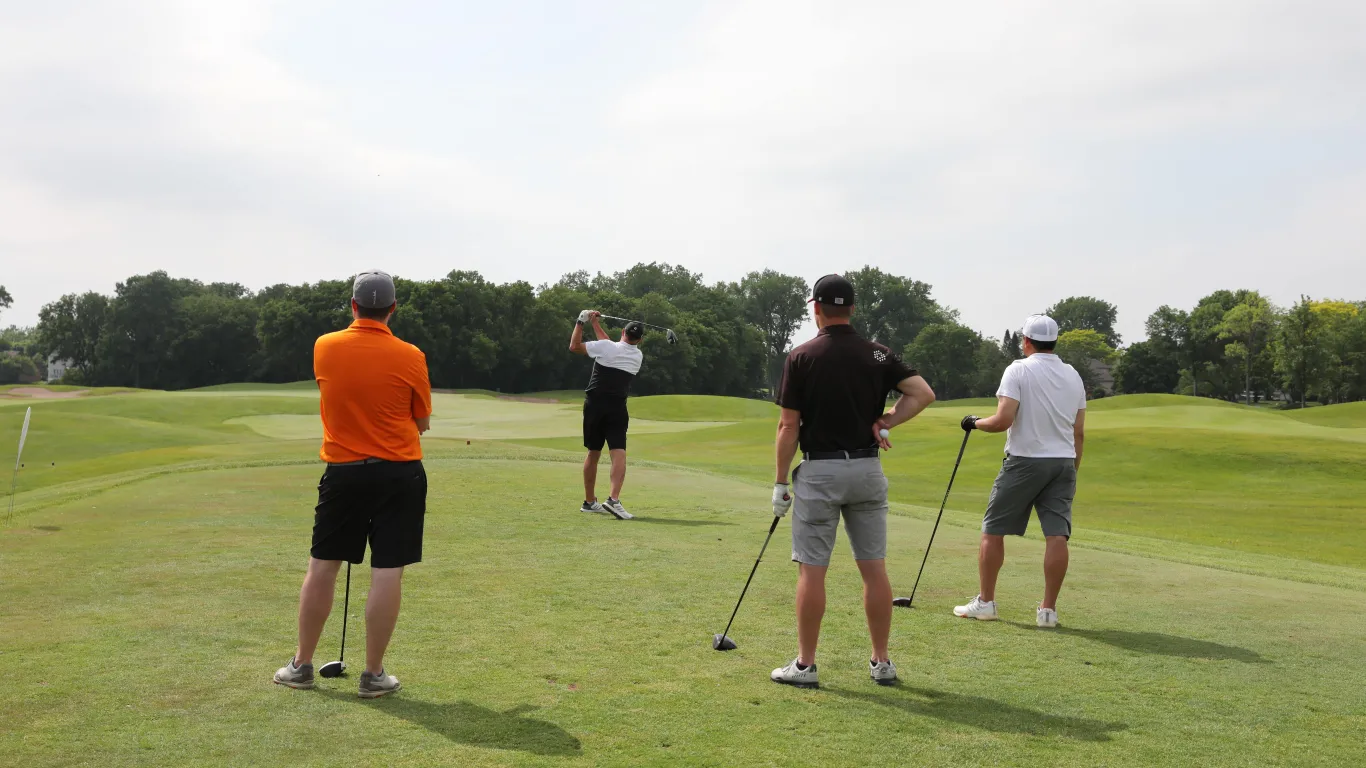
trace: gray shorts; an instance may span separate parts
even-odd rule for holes
[[[993,486],[982,526],[983,533],[994,535],[1023,535],[1027,528],[1031,508],[1036,509],[1043,535],[1070,537],[1072,526],[1071,514],[1077,475],[1074,460],[1070,458],[1039,458],[1007,456]]]
[[[807,565],[828,566],[835,542],[838,523],[842,513],[855,560],[885,560],[886,547],[887,481],[878,458],[804,461],[794,471],[793,487],[792,560]]]

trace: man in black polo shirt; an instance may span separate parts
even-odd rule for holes
[[[853,286],[841,275],[827,275],[816,282],[811,301],[819,333],[815,339],[795,348],[787,358],[777,400],[782,409],[776,440],[776,479],[773,496],[774,516],[783,516],[796,500],[792,524],[793,560],[799,564],[797,603],[799,657],[770,675],[775,682],[803,687],[818,686],[815,657],[825,605],[825,578],[841,514],[864,584],[864,604],[872,646],[869,674],[875,682],[891,685],[897,673],[887,654],[893,597],[885,566],[887,498],[887,481],[880,464],[879,449],[890,449],[890,442],[880,433],[912,419],[935,399],[926,381],[887,347],[859,337],[849,323],[854,303]],[[793,485],[789,493],[788,474],[799,443],[805,460],[793,471]],[[902,393],[893,410],[884,413],[887,397],[893,390]]]
[[[581,313],[571,335],[570,352],[589,356],[594,362],[585,398],[583,414],[583,440],[587,453],[583,469],[585,496],[581,511],[591,513],[605,512],[620,520],[628,520],[633,518],[620,501],[626,470],[626,441],[629,422],[627,400],[631,383],[643,365],[643,355],[639,348],[645,328],[640,322],[628,322],[618,342],[611,341],[600,324],[601,312],[586,310]],[[605,443],[609,449],[611,466],[611,490],[608,499],[602,503],[597,502],[595,483],[602,449]],[[584,323],[591,323],[598,340],[584,342]]]

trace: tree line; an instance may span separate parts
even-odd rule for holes
[[[455,271],[436,281],[395,280],[400,307],[391,324],[396,334],[425,351],[434,387],[525,392],[579,388],[585,383],[584,363],[564,350],[571,321],[583,307],[676,329],[681,342],[669,346],[661,335],[648,332],[642,345],[648,361],[632,388],[637,394],[686,393],[757,397],[772,392],[793,335],[806,319],[809,287],[804,279],[770,270],[752,272],[737,282],[711,282],[679,265],[643,263],[613,274],[570,273],[553,284],[491,283],[475,272]],[[81,384],[179,389],[242,381],[283,382],[311,379],[313,340],[349,324],[350,279],[275,286],[254,292],[236,283],[204,283],[154,272],[117,283],[112,296],[94,292],[66,295],[42,308],[37,328],[8,330],[35,362],[53,353],[74,363],[71,379]],[[1093,296],[1070,297],[1042,310],[1060,323],[1057,353],[1079,370],[1092,396],[1105,394],[1108,372],[1118,393],[1167,392],[1247,401],[1276,396],[1301,404],[1309,400],[1327,403],[1366,398],[1366,303],[1302,299],[1291,308],[1277,308],[1256,291],[1215,291],[1188,311],[1162,306],[1146,322],[1147,339],[1125,346],[1115,329],[1117,307]],[[1005,366],[1022,355],[1017,331],[990,339],[960,323],[958,313],[933,298],[931,285],[867,266],[844,274],[854,284],[859,306],[852,319],[858,332],[898,351],[925,376],[942,399],[993,396]],[[11,299],[0,287],[0,309]]]

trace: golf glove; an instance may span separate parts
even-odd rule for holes
[[[775,483],[772,497],[773,511],[774,516],[779,518],[786,515],[792,505],[792,497],[789,489],[789,485],[785,483]]]
[[[586,324],[589,322],[591,310],[584,310],[580,312],[577,320],[577,324]]]
[[[976,424],[978,417],[972,415],[968,415],[963,418],[960,424],[961,428],[966,432],[971,432],[976,428]]]

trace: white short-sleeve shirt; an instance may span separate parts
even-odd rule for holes
[[[636,346],[623,341],[597,340],[584,343],[587,355],[600,365],[624,371],[633,375],[638,374],[643,362],[643,355],[640,349]]]
[[[1006,453],[1013,456],[1040,458],[1076,458],[1073,429],[1078,411],[1086,409],[1085,387],[1080,376],[1074,368],[1052,353],[1035,353],[1029,357],[1013,362],[1004,373],[997,395],[1012,398],[1020,403],[1013,426],[1007,430]]]

